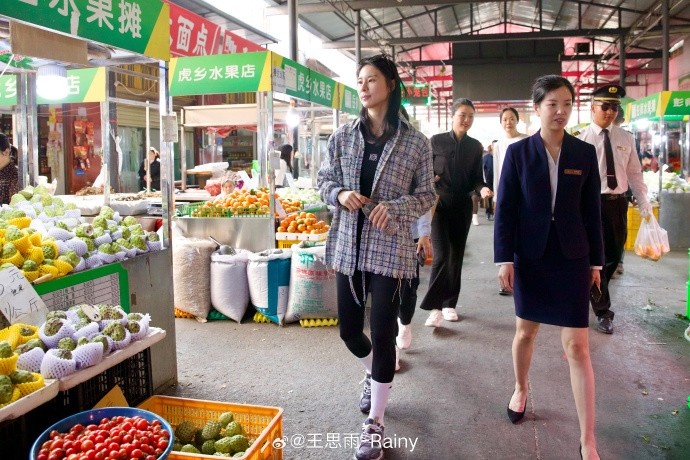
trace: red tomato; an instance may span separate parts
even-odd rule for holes
[[[142,450],[137,448],[136,448],[131,451],[131,457],[137,459],[138,459],[142,458],[144,454]]]
[[[90,439],[86,439],[81,442],[81,443],[80,447],[82,452],[87,452],[94,449],[95,445],[94,441]]]
[[[135,427],[140,430],[145,430],[149,428],[149,424],[147,420],[143,419],[139,419],[135,424]]]

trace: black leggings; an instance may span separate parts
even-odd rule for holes
[[[420,265],[417,262],[416,267],[416,277],[412,279],[404,281],[402,285],[401,303],[400,305],[399,318],[402,325],[409,325],[413,317],[417,301],[417,290],[420,283],[419,274]],[[415,243],[417,243],[419,239],[415,239]]]
[[[372,378],[379,383],[388,383],[392,382],[395,370],[395,338],[397,334],[397,318],[402,285],[410,281],[388,277],[367,272],[356,271],[352,277],[336,272],[336,278],[339,326],[340,336],[350,351],[358,358],[363,358],[373,351]],[[371,341],[364,333],[365,308],[366,297],[370,292],[372,300],[370,318],[370,325]],[[353,298],[353,290],[357,298]]]

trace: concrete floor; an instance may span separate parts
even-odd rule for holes
[[[385,459],[578,459],[579,432],[566,361],[561,347],[558,328],[544,325],[539,334],[530,375],[531,389],[525,421],[514,427],[504,413],[514,385],[510,347],[514,331],[514,312],[512,298],[497,295],[496,268],[492,263],[492,223],[480,217],[481,226],[472,228],[466,253],[458,323],[446,323],[436,330],[423,326],[427,312],[418,311],[414,318],[412,347],[403,353],[386,416],[386,436],[398,441],[397,447],[387,449]],[[284,411],[283,429],[291,444],[284,449],[284,459],[352,459],[352,447],[326,447],[326,438],[348,442],[350,433],[357,434],[364,417],[358,409],[362,368],[340,341],[336,327],[303,328],[296,324],[285,326],[224,321],[203,324],[191,319],[176,319],[178,383],[168,394],[184,397],[283,407]],[[690,459],[690,409],[686,406],[690,388],[690,342],[685,340],[686,284],[688,277],[688,254],[674,251],[655,264],[628,252],[625,261],[625,273],[612,283],[615,334],[608,336],[590,329],[591,348],[597,388],[597,437],[601,459]],[[428,283],[429,267],[423,268],[420,300]],[[402,442],[415,440],[414,450]]]

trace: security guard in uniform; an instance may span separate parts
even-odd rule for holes
[[[605,258],[605,264],[601,279],[601,295],[597,300],[593,294],[591,301],[593,309],[597,317],[597,330],[607,334],[613,333],[613,323],[614,313],[611,309],[611,302],[608,285],[621,260],[627,235],[627,217],[628,201],[625,195],[630,187],[638,203],[642,217],[647,217],[651,212],[651,206],[647,198],[647,188],[643,181],[641,166],[633,136],[613,123],[621,109],[619,100],[625,96],[625,90],[617,85],[605,85],[595,90],[592,95],[592,123],[581,132],[577,137],[596,146],[601,182],[601,205]]]

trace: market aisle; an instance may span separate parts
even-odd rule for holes
[[[578,459],[578,429],[567,369],[557,328],[544,326],[539,334],[531,375],[532,393],[524,423],[513,427],[504,413],[513,385],[510,349],[514,327],[512,299],[497,295],[492,252],[492,225],[481,218],[482,224],[470,231],[464,274],[459,322],[434,330],[423,326],[427,313],[418,311],[414,318],[412,348],[403,353],[386,419],[386,435],[398,442],[398,448],[386,450],[386,459]],[[192,398],[284,407],[284,432],[294,444],[303,441],[302,447],[286,447],[284,459],[352,459],[354,448],[327,448],[327,437],[343,444],[350,442],[364,418],[357,406],[363,372],[339,339],[337,328],[301,328],[298,324],[281,327],[271,324],[220,322],[202,324],[193,320],[176,319],[179,383],[168,394]],[[677,459],[690,458],[690,410],[685,403],[690,390],[690,344],[682,336],[688,322],[673,315],[685,313],[685,284],[689,259],[686,253],[674,252],[655,264],[627,252],[625,274],[613,282],[616,333],[609,337],[590,329],[597,388],[597,430],[600,452],[603,459]],[[420,299],[427,286],[428,266],[420,287]]]

